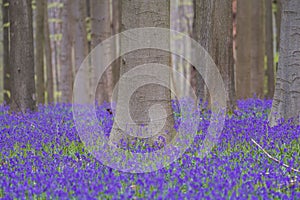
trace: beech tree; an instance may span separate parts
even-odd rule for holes
[[[300,0],[282,0],[281,28],[280,39],[279,61],[277,75],[276,80],[276,84],[272,107],[269,120],[271,126],[277,125],[278,119],[284,118],[286,120],[294,117],[295,122],[299,124],[300,118],[300,58],[300,19]]]
[[[171,105],[171,94],[169,89],[156,84],[148,84],[137,89],[130,100],[130,114],[137,125],[145,125],[149,124],[149,120],[148,111],[151,106],[155,104],[160,104],[166,112],[166,122],[161,132],[156,137],[160,136],[164,137],[167,142],[171,141],[174,136],[174,122],[173,113]],[[133,28],[152,27],[170,28],[170,1],[152,0],[151,1],[145,0],[123,0],[121,5],[122,23],[122,31],[128,30]],[[137,66],[150,62],[164,64],[168,66],[170,65],[170,57],[169,53],[152,49],[143,49],[141,50],[132,52],[123,56],[122,57],[120,76]],[[113,128],[118,134],[110,135],[110,141],[114,143],[119,142],[122,137],[128,138],[129,136],[120,131],[118,126],[115,123]],[[123,95],[128,91],[120,90],[118,92],[118,97]],[[120,103],[120,99],[118,98],[117,103]],[[116,116],[118,112],[118,107],[117,105]]]
[[[202,0],[204,1],[195,1],[195,19],[194,17],[195,38],[211,56],[218,68],[223,78],[228,96],[227,104],[229,109],[233,109],[235,105],[235,83],[234,74],[233,51],[233,29],[232,22],[233,24],[232,11],[232,1]],[[199,78],[198,87],[204,88],[203,81]]]
[[[36,106],[35,101],[36,100],[35,95],[34,68],[34,54],[33,37],[32,14],[32,9],[31,0],[11,0],[9,6],[10,28],[10,52],[9,63],[11,70],[11,110],[18,112],[25,112],[29,110],[35,110]]]

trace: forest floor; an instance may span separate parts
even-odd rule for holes
[[[74,123],[71,105],[63,104],[52,106],[40,106],[38,112],[21,115],[8,114],[8,107],[0,107],[0,198],[9,199],[131,199],[274,199],[300,199],[300,176],[299,172],[300,166],[300,126],[295,126],[288,122],[283,122],[274,127],[268,127],[268,116],[271,106],[271,100],[250,99],[243,101],[238,101],[238,109],[226,116],[225,125],[217,143],[206,157],[201,159],[198,155],[209,125],[209,114],[203,114],[198,131],[191,146],[186,150],[182,157],[164,168],[148,173],[125,173],[105,166],[89,153],[81,141]],[[113,123],[113,116],[103,107],[99,107],[97,116],[104,132],[109,133]]]

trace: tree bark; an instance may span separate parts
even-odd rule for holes
[[[3,77],[4,83],[3,87],[4,91],[4,101],[6,105],[10,104],[11,92],[11,86],[10,82],[11,80],[11,76],[9,64],[9,1],[7,0],[3,0],[2,3],[2,12],[3,32]]]
[[[86,8],[85,3],[87,2],[80,0],[75,0],[71,3],[74,7],[74,11],[75,29],[74,47],[75,53],[75,72],[76,74],[81,64],[86,57],[88,53],[87,33],[86,28],[87,30],[86,23]]]
[[[232,14],[232,1],[221,1],[207,0],[205,1],[196,1],[195,19],[196,29],[196,38],[213,59],[219,70],[223,78],[228,96],[227,103],[229,111],[235,108],[235,87],[233,55],[233,29],[232,25],[233,21]]]
[[[275,82],[274,65],[274,60],[273,37],[273,25],[272,4],[272,0],[265,0],[266,22],[265,26],[266,44],[265,53],[267,57],[267,91],[267,98],[271,99],[272,98],[273,98],[275,86]]]
[[[44,19],[44,44],[45,50],[46,68],[47,79],[46,83],[47,99],[47,103],[49,104],[53,102],[54,102],[54,87],[53,74],[52,55],[52,50],[51,46],[50,35],[48,19],[48,6],[47,8],[48,3],[46,2],[44,6],[45,6]]]
[[[237,98],[250,98],[254,95],[261,98],[264,96],[264,69],[265,41],[264,32],[265,28],[264,23],[264,0],[254,0],[250,1],[246,0],[238,0],[237,3],[237,63],[236,70],[237,82],[236,86],[237,90]]]
[[[72,1],[70,0],[63,0],[64,5],[62,15],[62,30],[61,53],[60,57],[61,63],[60,85],[61,97],[60,101],[62,102],[69,103],[72,101],[72,89],[73,85],[72,58],[72,18],[71,14],[72,12],[71,5]]]
[[[92,48],[94,48],[100,43],[111,36],[111,31],[110,12],[110,1],[108,0],[91,0],[91,42]],[[91,85],[95,85],[93,83],[99,82],[98,83],[98,85],[96,93],[96,100],[97,100],[99,104],[101,104],[105,101],[107,102],[109,101],[109,97],[106,91],[107,81],[107,76],[106,71],[103,75],[98,82],[98,77],[94,77],[95,66],[93,66],[93,62],[92,60],[92,64],[91,75],[92,75],[91,80],[92,81]],[[108,59],[112,52],[112,47],[106,47],[106,58]]]
[[[11,86],[11,94],[12,98],[11,109],[13,111],[25,113],[29,110],[35,110],[36,107],[35,102],[35,93],[34,70],[34,55],[33,38],[32,13],[31,0],[11,0],[9,5],[10,21],[10,64],[12,77]]]
[[[264,28],[265,30],[264,21],[264,1],[262,0],[252,0],[251,3],[252,3],[251,16],[252,23],[251,30],[251,43],[252,47],[250,50],[251,56],[250,54],[251,62],[250,68],[251,70],[250,76],[251,80],[251,86],[250,90],[252,94],[252,95],[256,95],[257,97],[262,98],[264,97],[264,65],[265,45]]]
[[[42,104],[46,103],[45,102],[45,88],[44,67],[44,14],[45,8],[44,3],[45,5],[45,0],[40,0],[36,1],[36,16],[35,20],[36,22],[35,37],[35,41],[36,49],[35,47],[36,52],[35,57],[35,67],[37,80],[36,81],[37,102],[37,103]]]
[[[174,121],[171,103],[171,95],[170,90],[156,84],[147,84],[149,85],[144,85],[137,89],[129,101],[130,113],[131,116],[136,125],[147,125],[150,123],[148,113],[150,107],[156,104],[160,104],[166,112],[166,122],[160,133],[149,139],[154,141],[159,136],[163,136],[168,144],[173,138],[175,133],[174,128]],[[128,30],[133,28],[150,27],[157,27],[170,28],[170,8],[169,1],[151,0],[124,0],[122,3],[122,31]],[[157,50],[146,49],[132,52],[122,57],[122,61],[120,73],[122,75],[139,65],[147,63],[157,63],[164,64],[168,66],[170,65],[170,57],[169,53]],[[118,124],[114,124],[113,129],[115,130],[114,135],[109,136],[112,143],[119,143],[121,138],[127,139],[132,138],[124,133],[125,130],[120,130]],[[122,109],[120,105],[126,105],[126,103],[119,99],[128,91],[120,89],[118,95],[116,115],[118,115],[118,109]]]
[[[276,80],[276,85],[274,97],[271,112],[269,119],[270,121],[270,125],[273,126],[278,123],[278,119],[282,118],[286,120],[293,118],[295,123],[300,124],[300,79],[300,34],[300,1],[296,0],[282,0],[281,30],[280,37],[280,53],[277,77]]]

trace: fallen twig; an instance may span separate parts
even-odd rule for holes
[[[251,137],[251,141],[261,149],[270,159],[278,163],[283,165],[284,167],[289,168],[293,171],[299,173],[300,173],[300,170],[295,169],[284,163],[281,163],[280,160],[277,159],[273,157],[265,150],[253,139]]]

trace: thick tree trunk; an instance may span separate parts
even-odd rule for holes
[[[275,86],[274,62],[274,58],[273,39],[273,25],[272,4],[272,0],[265,0],[266,20],[265,30],[266,40],[266,48],[265,50],[267,58],[267,73],[266,73],[268,78],[267,87],[268,92],[266,97],[270,99],[273,98]]]
[[[72,22],[71,15],[72,11],[71,6],[72,1],[70,0],[63,0],[64,5],[62,15],[62,21],[63,25],[62,26],[61,57],[60,56],[61,64],[60,85],[61,97],[60,101],[63,102],[71,102],[72,100],[73,75],[72,68]]]
[[[235,105],[235,87],[233,55],[233,29],[232,25],[233,21],[232,14],[232,1],[219,1],[207,0],[205,1],[196,1],[195,19],[196,31],[196,37],[202,46],[206,49],[213,59],[219,70],[223,78],[228,96],[227,103],[229,110],[233,109]]]
[[[40,0],[36,1],[36,15],[35,22],[36,20],[35,38],[35,42],[36,46],[35,51],[36,49],[35,60],[35,67],[37,80],[36,81],[37,102],[37,103],[42,104],[46,103],[45,102],[45,88],[44,67],[44,13],[45,8],[44,3],[45,5],[45,0]]]
[[[47,102],[48,104],[54,102],[54,91],[53,74],[52,55],[52,50],[51,46],[50,35],[48,19],[48,12],[47,1],[45,4],[44,23],[44,44],[45,50],[46,66],[47,80],[46,84],[47,96]]]
[[[12,97],[11,110],[18,112],[25,112],[29,109],[34,111],[36,107],[35,102],[35,93],[34,70],[34,55],[33,38],[32,17],[32,13],[31,0],[11,0],[9,5],[10,23],[10,63],[12,79],[11,82],[11,93]]]
[[[137,89],[127,105],[126,100],[119,100],[128,91],[120,89],[118,95],[118,99],[116,115],[118,115],[118,109],[122,109],[121,107],[126,105],[130,107],[130,114],[136,125],[147,125],[150,123],[148,113],[150,107],[156,104],[160,104],[166,112],[166,123],[158,135],[154,136],[153,140],[160,135],[165,138],[168,143],[173,139],[175,131],[174,130],[174,121],[171,103],[171,95],[170,90],[156,84],[150,84],[142,86]],[[169,1],[153,0],[142,1],[140,0],[124,0],[122,3],[122,31],[134,28],[149,27],[157,27],[170,28],[170,8]],[[157,50],[146,49],[144,50],[134,51],[122,57],[121,76],[135,67],[147,63],[157,63],[164,64],[168,66],[170,65],[170,57],[169,53]],[[131,137],[125,134],[124,130],[120,130],[119,124],[114,124],[113,129],[116,131],[113,131],[114,135],[109,136],[112,143],[118,143],[121,138],[127,139]],[[129,124],[121,124],[125,126]]]
[[[11,92],[11,86],[10,82],[11,76],[9,64],[9,5],[8,0],[3,0],[2,3],[2,12],[3,32],[3,77],[4,83],[3,87],[4,91],[4,101],[6,105],[10,104]]]
[[[295,122],[299,124],[300,120],[300,62],[300,28],[300,0],[282,0],[281,30],[280,47],[280,53],[278,71],[276,81],[276,85],[274,97],[270,117],[270,125],[272,126],[276,125],[279,119],[283,118],[286,120],[290,118],[294,118]]]

